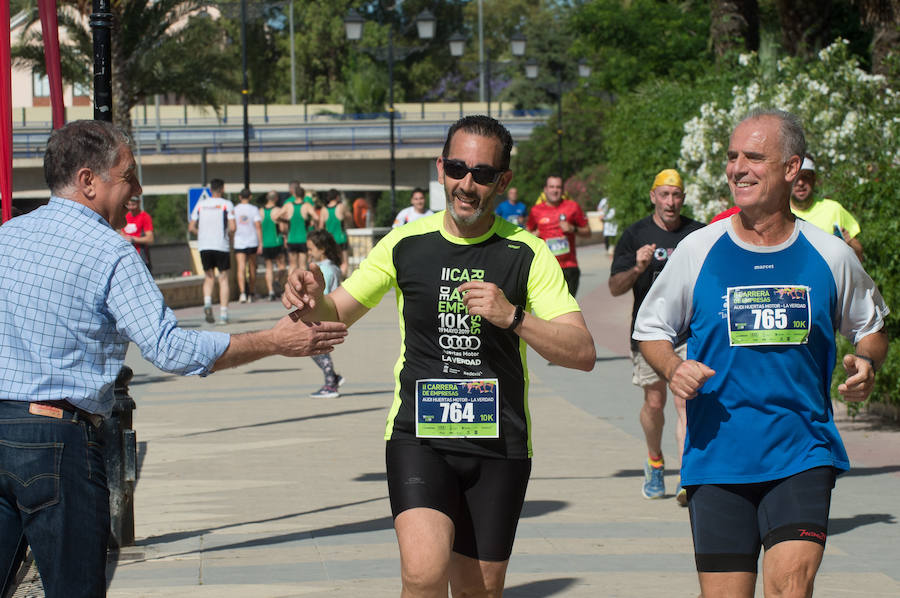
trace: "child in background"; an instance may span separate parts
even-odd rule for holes
[[[340,267],[342,261],[340,249],[331,233],[323,229],[309,231],[306,242],[308,259],[312,263],[316,263],[324,277],[326,294],[334,290],[340,283],[342,279],[342,273]],[[343,384],[344,378],[335,373],[332,359],[329,353],[320,355],[313,355],[312,358],[325,375],[325,383],[319,390],[311,394],[311,398],[335,398],[339,396],[339,386]]]

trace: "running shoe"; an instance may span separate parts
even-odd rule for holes
[[[642,495],[647,499],[656,499],[663,498],[665,494],[664,473],[664,467],[655,468],[645,461],[644,468],[644,472],[645,478],[642,489]]]
[[[271,301],[275,301],[276,299],[276,295],[273,293],[269,293],[268,296],[268,300]]]
[[[241,293],[239,297],[239,303],[246,303],[248,302],[248,298],[246,294],[245,293]]]
[[[339,375],[337,375],[337,380],[336,387],[340,387],[344,384],[345,380],[343,376]]]
[[[226,325],[230,322],[229,321],[228,315],[220,315],[218,322],[219,325]]]
[[[339,393],[336,386],[329,386],[325,385],[315,392],[310,394],[310,398],[335,398],[339,397]]]
[[[213,310],[211,306],[206,306],[205,305],[204,310],[205,319],[207,323],[213,323],[215,322],[213,314]]]
[[[680,481],[676,488],[676,500],[680,506],[685,507],[687,506],[687,497],[686,490],[682,487]]]

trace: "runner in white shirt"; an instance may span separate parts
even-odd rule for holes
[[[411,204],[409,207],[405,208],[398,213],[391,227],[395,228],[429,215],[434,212],[426,207],[426,200],[425,191],[420,188],[414,189],[410,200]]]
[[[197,235],[198,247],[205,276],[203,287],[205,319],[209,324],[214,322],[212,311],[212,294],[216,279],[215,269],[219,269],[218,275],[220,302],[220,324],[228,323],[227,309],[230,293],[229,281],[227,272],[230,267],[230,236],[235,232],[234,209],[232,202],[224,198],[224,180],[214,179],[209,183],[212,196],[201,199],[192,210],[189,225],[189,231]]]
[[[237,278],[240,294],[239,302],[243,303],[252,301],[256,288],[257,255],[262,253],[262,245],[261,216],[259,208],[250,202],[252,196],[249,189],[245,188],[240,193],[240,203],[234,208],[235,230],[234,241],[235,257],[238,274]]]

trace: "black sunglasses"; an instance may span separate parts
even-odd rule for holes
[[[463,161],[443,158],[443,172],[453,179],[460,180],[464,178],[469,173],[471,173],[474,181],[481,185],[490,185],[494,183],[505,170],[487,166],[477,166],[473,168],[468,168]]]

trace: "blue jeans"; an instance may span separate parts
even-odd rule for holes
[[[93,598],[106,596],[106,553],[110,530],[109,499],[103,454],[97,430],[74,414],[63,411],[61,419],[29,413],[29,404],[0,400],[0,586],[0,596],[4,594],[21,561],[24,543],[30,545],[38,568],[47,598]]]

